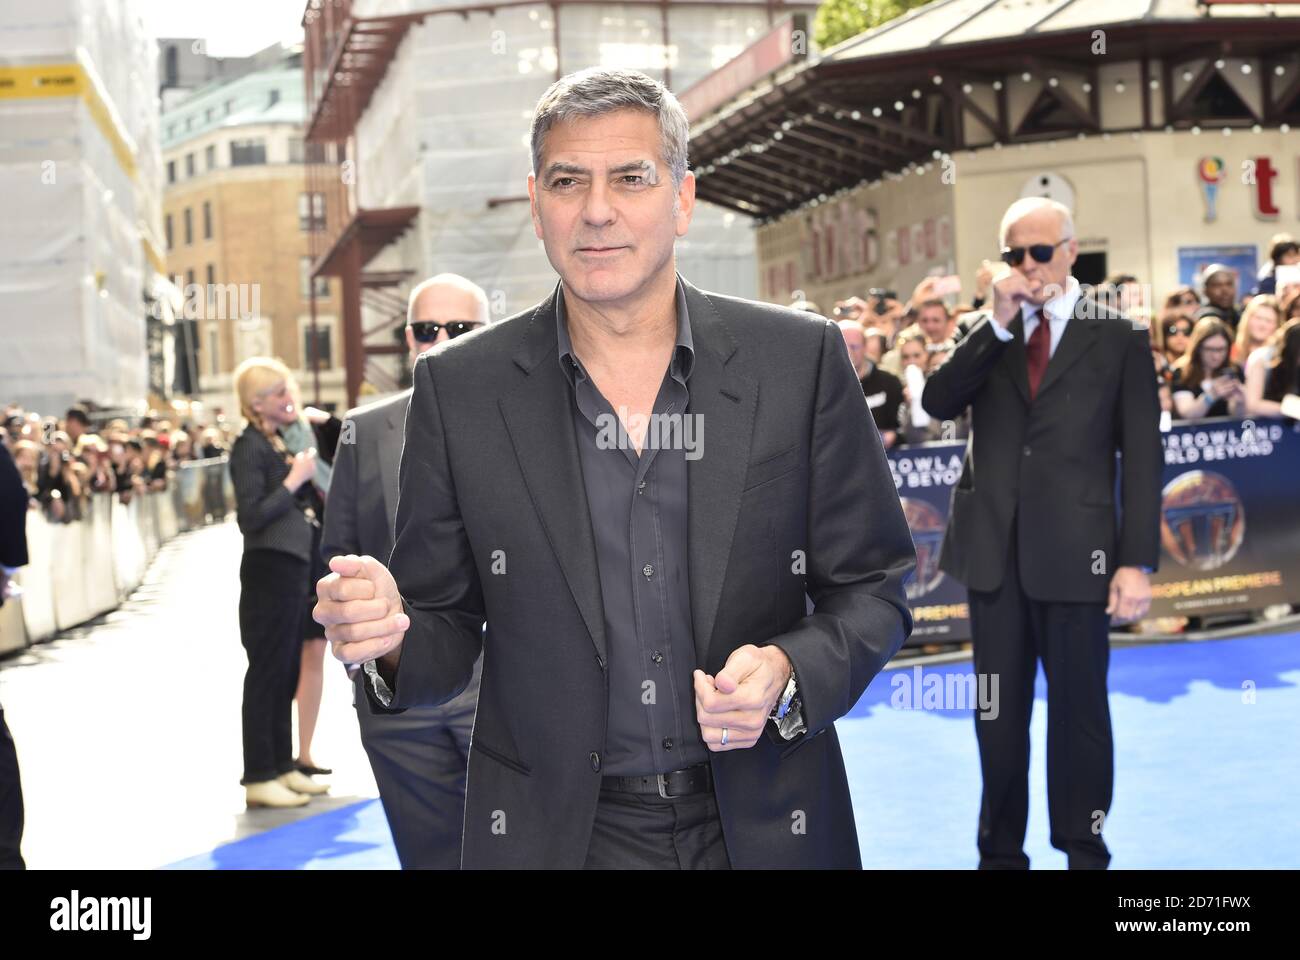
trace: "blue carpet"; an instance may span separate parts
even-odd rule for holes
[[[365,801],[313,816],[244,839],[220,846],[210,852],[171,864],[167,869],[398,869],[399,865],[386,819],[378,799]]]
[[[1300,632],[1228,640],[1118,648],[1111,653],[1110,700],[1116,747],[1115,795],[1105,832],[1115,868],[1300,868],[1300,753],[1296,744],[1300,720]],[[881,674],[838,728],[848,771],[864,865],[869,868],[973,868],[977,862],[975,835],[980,795],[979,768],[971,710],[899,709],[895,675],[915,678],[911,669]],[[380,805],[372,800],[277,828],[173,865],[185,869],[272,868],[341,869],[394,868],[398,865]],[[1045,783],[1046,687],[1040,670],[1031,729],[1031,804],[1026,849],[1034,868],[1065,868],[1065,856],[1048,845]],[[971,674],[968,662],[923,669],[922,680],[935,674],[945,685]]]

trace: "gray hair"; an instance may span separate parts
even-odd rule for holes
[[[1059,215],[1063,235],[1059,239],[1073,238],[1075,234],[1072,215],[1068,207],[1057,201],[1041,197],[1020,198],[1010,205],[1003,216],[999,230],[999,246],[1005,246],[1007,235],[1014,224],[1027,216],[1045,208],[1054,210]]]
[[[537,102],[531,126],[531,146],[533,174],[541,177],[542,152],[546,135],[554,123],[579,118],[591,118],[626,109],[642,110],[656,116],[661,134],[661,151],[675,190],[680,188],[687,171],[689,124],[685,111],[676,98],[664,85],[640,72],[622,69],[588,68],[565,76],[553,83]]]
[[[471,281],[457,274],[443,273],[422,281],[411,290],[408,298],[407,323],[412,323],[415,303],[420,295],[429,288],[437,286],[449,286],[467,293],[475,299],[479,315],[474,319],[486,325],[493,322],[490,312],[488,297],[483,289]]]

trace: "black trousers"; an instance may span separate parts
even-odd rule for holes
[[[16,751],[13,741],[4,718],[3,708],[0,708],[0,869],[24,869],[25,865],[20,853],[20,845],[24,823],[24,810]]]
[[[601,789],[584,869],[661,869],[665,870],[730,869],[731,865],[726,849],[715,795],[709,792],[664,800],[660,796],[616,792]]]
[[[402,869],[456,870],[460,867],[468,757],[481,677],[481,657],[468,688],[453,700],[443,706],[410,708],[399,714],[374,714],[366,701],[363,673],[354,682],[354,694],[362,742],[370,762]]]
[[[992,592],[969,591],[975,674],[998,678],[997,710],[983,717],[977,708],[975,722],[983,780],[978,836],[981,869],[1027,869],[1030,863],[1023,849],[1028,814],[1029,730],[1038,660],[1042,660],[1048,689],[1047,780],[1051,846],[1067,854],[1069,868],[1105,868],[1111,858],[1100,832],[1111,804],[1113,785],[1113,744],[1107,692],[1109,618],[1103,604],[1039,602],[1025,595],[1021,589],[1014,522],[1001,588]]]
[[[242,708],[244,773],[241,784],[268,781],[294,769],[292,735],[292,702],[297,688],[301,651],[300,628],[304,592],[308,574],[307,562],[280,550],[256,549],[244,552],[240,570],[241,589],[239,609],[241,640],[250,662],[244,679]]]

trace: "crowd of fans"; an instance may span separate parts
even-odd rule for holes
[[[1277,235],[1271,244],[1269,260],[1243,296],[1236,272],[1223,264],[1211,264],[1202,271],[1196,287],[1184,286],[1167,293],[1157,314],[1148,304],[1154,303],[1135,276],[1119,273],[1088,293],[1094,298],[1148,328],[1160,403],[1166,423],[1223,416],[1273,416],[1281,414],[1285,396],[1300,394],[1300,285],[1286,272],[1279,286],[1279,268],[1300,266],[1300,243],[1288,235]],[[953,294],[951,278],[926,277],[904,302],[894,290],[872,288],[865,296],[838,300],[827,314],[815,303],[799,297],[791,306],[836,319],[886,448],[934,441],[964,439],[969,433],[968,417],[938,423],[920,407],[926,378],[941,365],[985,307],[998,265],[985,260],[977,272],[972,299],[950,306],[947,301]]]
[[[221,457],[229,451],[232,429],[218,416],[216,426],[203,426],[190,422],[177,422],[152,414],[138,418],[133,426],[126,418],[105,416],[84,405],[74,405],[60,418],[27,411],[14,404],[6,405],[0,441],[10,450],[31,499],[31,508],[42,510],[50,522],[70,522],[83,518],[90,495],[100,493],[115,494],[124,504],[145,490],[166,491],[173,471],[183,462]]]

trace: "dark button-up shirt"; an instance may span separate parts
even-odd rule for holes
[[[557,299],[558,359],[571,386],[575,429],[597,557],[608,653],[608,723],[602,774],[634,776],[671,772],[709,759],[696,719],[693,680],[696,658],[690,610],[688,567],[687,460],[690,433],[685,422],[694,352],[684,289],[679,278],[676,296],[678,336],[672,359],[657,396],[640,455],[626,438],[615,411],[587,374],[571,345],[562,293]]]

